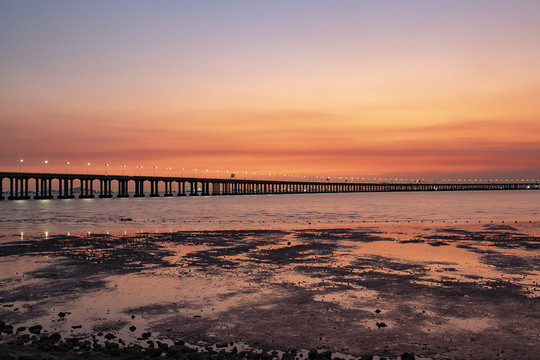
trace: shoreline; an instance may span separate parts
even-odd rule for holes
[[[63,235],[0,244],[0,260],[5,272],[1,279],[0,318],[15,327],[39,324],[64,338],[86,332],[86,336],[109,333],[129,344],[132,338],[150,332],[172,346],[175,338],[194,344],[201,340],[206,344],[249,344],[249,348],[272,351],[294,349],[305,358],[309,349],[325,350],[358,358],[365,355],[397,359],[404,353],[432,359],[468,357],[470,352],[478,357],[531,358],[540,351],[540,339],[534,329],[540,328],[539,249],[538,224],[532,223],[487,224],[375,223],[363,227],[278,230],[187,231],[170,233],[142,233],[123,236],[96,234],[83,236]],[[59,320],[57,313],[67,313]]]

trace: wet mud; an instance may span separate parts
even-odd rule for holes
[[[98,344],[120,339],[119,347],[162,343],[164,347],[183,342],[204,347],[233,343],[236,347],[296,358],[309,357],[309,349],[332,352],[333,357],[354,358],[374,356],[396,359],[405,354],[434,359],[477,358],[534,359],[540,357],[540,242],[535,225],[499,225],[489,224],[432,226],[395,224],[346,229],[269,230],[183,232],[119,236],[96,234],[85,236],[56,236],[2,242],[0,249],[0,319],[14,328],[25,328],[21,335],[34,325],[42,325],[44,332],[89,339]],[[2,333],[2,343],[13,342],[17,334]]]

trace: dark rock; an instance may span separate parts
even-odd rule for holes
[[[60,342],[57,347],[58,350],[62,352],[67,352],[72,350],[74,346],[73,345],[72,343],[66,342]]]
[[[160,348],[164,350],[167,350],[169,348],[168,344],[157,341],[158,348]]]
[[[18,332],[16,333],[21,332],[22,332],[26,330],[26,327],[18,327],[16,331]]]
[[[19,358],[20,357],[12,353],[6,349],[0,348],[0,359],[5,360],[18,360]]]
[[[146,340],[146,339],[150,338],[151,334],[151,332],[144,332],[146,333],[142,333],[141,336],[142,338]]]
[[[91,346],[91,342],[89,340],[85,340],[87,341],[79,342],[78,345],[79,349],[82,350],[90,350]]]
[[[126,354],[137,357],[141,357],[144,356],[143,348],[139,345],[135,344],[131,346],[126,348],[125,351]]]
[[[167,354],[168,354],[171,356],[176,356],[184,354],[188,352],[188,348],[184,345],[176,344],[168,348],[167,350]]]
[[[308,354],[308,359],[313,360],[315,360],[317,358],[318,352],[316,349],[311,349]]]
[[[136,327],[134,326],[130,326],[129,329],[132,333],[133,332],[136,330]]]
[[[146,354],[152,357],[160,357],[163,352],[163,350],[159,348],[149,347],[145,349]]]
[[[377,309],[376,311],[375,309],[375,313],[379,314],[380,312],[381,314],[381,310]]]
[[[58,315],[58,317],[63,318],[67,315],[71,313],[68,312],[59,312]]]
[[[220,343],[215,345],[217,346],[215,347],[220,348],[224,348],[228,346],[228,344],[226,343]]]
[[[131,317],[131,319],[134,319],[135,317],[136,316],[132,314]]]
[[[119,348],[119,344],[112,342],[106,341],[105,344],[105,348],[108,349],[117,349]]]
[[[414,354],[405,352],[401,355],[401,360],[414,360],[416,359]]]
[[[373,355],[362,355],[360,359],[361,360],[373,360]]]
[[[387,325],[383,322],[377,322],[376,325],[379,329],[380,328],[387,327]]]
[[[36,325],[28,328],[28,331],[31,333],[36,334],[40,334],[43,327],[40,325]]]
[[[78,329],[82,328],[82,325],[75,325],[70,327],[73,329]]]
[[[332,352],[330,351],[325,351],[318,354],[318,358],[322,360],[331,360],[332,356]]]
[[[104,336],[107,340],[111,340],[116,338],[116,336],[110,333],[108,333]]]
[[[13,334],[13,327],[14,326],[5,324],[5,325],[0,328],[0,333]]]
[[[55,342],[56,342],[60,341],[61,337],[62,336],[58,333],[54,333],[49,336],[48,337],[48,341]]]

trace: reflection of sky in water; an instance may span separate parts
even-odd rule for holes
[[[534,191],[495,192],[379,193],[275,195],[240,196],[229,197],[225,196],[206,197],[123,199],[90,199],[11,201],[0,201],[0,233],[49,233],[122,231],[131,232],[139,230],[150,231],[261,228],[285,228],[323,225],[360,224],[366,222],[427,221],[444,222],[535,221],[540,220],[540,192]]]
[[[454,225],[386,224],[354,230],[328,230],[232,233],[186,233],[176,237],[170,234],[142,234],[123,239],[114,237],[98,236],[81,243],[57,237],[63,248],[56,250],[47,250],[37,256],[9,256],[0,260],[3,271],[0,281],[6,290],[17,293],[18,289],[46,288],[49,278],[35,276],[48,268],[60,274],[54,281],[62,281],[62,274],[72,276],[62,268],[70,268],[70,254],[84,255],[98,267],[116,252],[130,256],[117,260],[128,269],[137,264],[138,270],[112,274],[108,272],[93,275],[100,285],[73,293],[66,289],[68,296],[52,296],[29,301],[13,301],[20,315],[26,316],[37,310],[39,315],[24,326],[39,323],[54,331],[87,333],[94,328],[111,331],[129,341],[133,341],[149,328],[164,335],[167,329],[178,324],[189,324],[199,319],[217,324],[230,324],[232,314],[243,314],[244,309],[261,312],[284,311],[284,318],[295,323],[299,304],[324,311],[314,315],[363,331],[376,330],[376,323],[383,320],[388,330],[409,333],[409,326],[418,326],[422,332],[444,333],[465,331],[475,334],[505,326],[500,314],[491,313],[492,289],[509,285],[513,295],[532,300],[540,296],[540,272],[537,265],[537,253],[516,242],[500,248],[489,235],[486,224],[461,224],[455,231]],[[516,273],[495,260],[510,256],[516,257],[529,266],[523,273]],[[538,230],[534,224],[523,223],[505,231],[521,233]],[[234,327],[221,329],[217,325],[207,330],[219,337],[222,331],[230,332]],[[57,318],[58,311],[71,312],[65,320]],[[471,236],[480,233],[488,234],[478,241]],[[495,259],[487,262],[486,254],[495,255]],[[248,318],[258,326],[258,318]],[[134,324],[138,329],[132,332],[128,329]],[[81,330],[70,327],[83,324]]]

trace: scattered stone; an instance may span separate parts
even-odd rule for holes
[[[388,325],[383,322],[377,322],[376,325],[379,329],[380,328],[387,327],[387,326]]]
[[[309,360],[313,360],[317,359],[318,351],[315,349],[311,349],[308,354],[308,358]]]
[[[142,338],[146,340],[146,339],[150,338],[151,334],[151,332],[144,332],[146,333],[142,333],[141,336]]]
[[[401,360],[414,360],[416,359],[414,354],[405,352],[401,355]]]
[[[131,319],[134,319],[135,317],[136,316],[132,314],[131,317]]]
[[[16,331],[17,333],[22,332],[26,330],[26,327],[18,327]]]
[[[12,325],[8,325],[4,323],[4,325],[0,327],[0,333],[13,334],[13,327]]]
[[[322,352],[318,354],[318,359],[323,360],[331,360],[332,356],[332,352],[328,350],[323,352]]]
[[[72,314],[69,312],[59,312],[58,315],[58,317],[63,318],[67,315]]]
[[[152,357],[160,357],[163,352],[164,351],[160,348],[149,347],[145,349],[146,354]]]
[[[31,333],[36,334],[40,334],[43,327],[40,325],[36,325],[28,328],[28,331]]]
[[[375,313],[379,314],[380,312],[381,314],[381,310],[377,309],[376,311],[375,309]]]
[[[130,326],[129,329],[132,333],[133,332],[136,330],[136,327],[134,326]]]
[[[73,329],[78,329],[82,328],[82,325],[75,325],[70,327]]]
[[[116,336],[110,333],[108,333],[104,336],[107,340],[111,340],[116,338]]]

